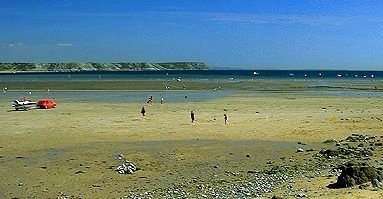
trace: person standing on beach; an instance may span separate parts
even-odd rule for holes
[[[228,125],[228,120],[227,122],[228,118],[227,114],[224,114],[224,121],[225,125]]]
[[[195,115],[194,111],[191,111],[191,121],[194,126],[195,124]]]
[[[146,113],[145,107],[142,107],[141,112],[143,119],[145,117],[145,113]]]
[[[160,102],[162,105],[164,102],[164,98],[162,96]]]

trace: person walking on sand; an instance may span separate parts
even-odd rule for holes
[[[191,121],[194,126],[195,124],[195,115],[194,111],[191,111]]]
[[[152,106],[153,102],[153,96],[151,95],[148,100],[147,103],[150,105],[148,106]]]
[[[224,114],[224,121],[225,125],[228,125],[228,118],[227,114]]]
[[[141,112],[143,119],[145,117],[145,113],[146,113],[145,107],[142,107]]]

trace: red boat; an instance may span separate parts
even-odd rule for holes
[[[41,100],[39,101],[38,101],[36,105],[38,107],[36,108],[46,109],[55,108],[57,104],[56,103],[56,102],[49,100]]]

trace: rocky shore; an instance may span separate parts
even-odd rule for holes
[[[336,179],[336,183],[328,184],[327,188],[331,189],[354,188],[375,191],[381,190],[383,177],[383,162],[380,158],[383,152],[382,147],[383,137],[357,134],[353,134],[343,140],[327,140],[323,142],[322,149],[313,149],[310,145],[299,142],[300,146],[294,156],[281,158],[285,160],[283,164],[275,164],[269,160],[267,168],[261,171],[252,170],[233,172],[228,170],[226,175],[231,175],[236,177],[235,182],[219,181],[213,181],[201,184],[196,181],[189,181],[184,183],[176,184],[165,189],[149,190],[139,193],[134,193],[121,197],[123,199],[154,198],[244,198],[257,198],[261,197],[270,198],[302,198],[311,197],[307,190],[295,188],[295,180],[300,179],[306,179],[309,184],[313,178],[324,177]]]

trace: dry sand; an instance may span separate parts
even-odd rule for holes
[[[323,141],[329,139],[344,139],[353,133],[383,136],[383,99],[378,97],[310,96],[291,93],[248,94],[243,92],[233,96],[206,102],[172,103],[161,105],[155,101],[154,106],[134,103],[108,103],[86,102],[70,103],[58,100],[58,108],[48,110],[13,111],[8,101],[0,100],[1,113],[0,164],[0,198],[56,198],[60,196],[70,196],[74,198],[116,198],[136,193],[164,189],[170,186],[185,186],[192,192],[197,184],[244,182],[248,177],[247,171],[266,169],[271,161],[276,165],[289,164],[282,160],[295,159],[295,164],[304,164],[305,156],[296,154],[297,142],[303,142],[319,148]],[[383,198],[383,191],[360,190],[356,188],[335,190],[326,188],[329,183],[336,181],[336,176],[315,178],[309,181],[304,178],[295,178],[294,188],[298,190],[303,189],[309,198]],[[142,169],[131,175],[119,175],[114,169],[122,162],[118,159],[119,153]],[[191,109],[196,112],[196,126],[191,125],[190,114]],[[141,118],[140,111],[143,105],[146,105],[147,116]],[[224,125],[223,113],[228,114],[229,125]],[[283,188],[274,192],[283,193]]]

